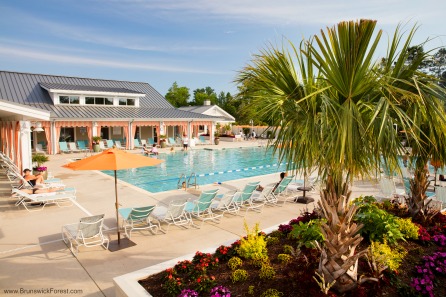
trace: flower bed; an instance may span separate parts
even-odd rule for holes
[[[268,234],[247,228],[248,235],[235,243],[219,246],[212,255],[209,251],[199,252],[187,259],[183,258],[173,261],[160,272],[140,280],[140,284],[154,296],[296,296],[325,296],[318,284],[322,282],[315,272],[318,266],[320,253],[313,245],[314,240],[322,241],[319,226],[321,221],[317,213],[306,213]],[[355,289],[342,295],[338,295],[334,292],[329,291],[327,296],[446,296],[446,223],[446,215],[438,214],[430,220],[421,222],[419,226],[413,224],[410,219],[401,219],[392,215],[397,213],[404,216],[405,212],[399,206],[380,204],[365,199],[358,202],[365,206],[361,208],[356,219],[368,219],[377,215],[381,216],[381,221],[376,222],[377,227],[365,226],[363,235],[364,239],[358,250],[373,247],[367,255],[359,259],[358,275],[364,278],[376,278],[377,282],[364,282]],[[380,229],[380,224],[397,224],[401,234],[402,238],[392,238],[394,229]],[[388,243],[389,239],[395,240],[395,244]],[[375,260],[371,261],[372,254]]]

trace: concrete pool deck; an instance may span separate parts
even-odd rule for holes
[[[131,240],[137,245],[114,252],[106,251],[100,247],[82,248],[76,259],[61,239],[61,227],[66,224],[75,223],[83,216],[105,213],[106,234],[113,240],[117,239],[114,202],[115,198],[113,178],[96,171],[73,171],[60,167],[74,157],[83,157],[83,153],[50,156],[50,161],[45,164],[53,175],[62,179],[65,185],[77,188],[77,199],[74,205],[62,208],[52,205],[47,206],[42,211],[28,212],[22,207],[15,207],[16,199],[10,197],[10,183],[2,174],[0,179],[0,296],[17,296],[21,293],[6,293],[6,290],[18,290],[29,296],[115,296],[112,278],[137,270],[229,241],[238,239],[245,234],[243,227],[244,218],[240,216],[225,215],[220,224],[205,223],[201,229],[182,229],[172,226],[167,234],[154,235],[147,232],[133,232]],[[119,181],[118,188],[120,206],[125,207],[166,204],[172,199],[197,197],[190,193],[180,190],[157,193],[151,193]],[[296,217],[307,207],[311,210],[313,205],[288,203],[283,207],[264,207],[263,213],[249,212],[245,217],[249,226],[259,222],[262,229],[284,222]],[[221,193],[242,187],[249,181],[260,181],[263,185],[278,181],[278,174],[242,179],[217,185],[200,186],[201,190],[219,188]],[[192,149],[201,149],[206,148],[217,149],[264,145],[256,141],[245,141],[241,142],[222,142],[217,146],[200,146]],[[379,192],[376,184],[368,182],[357,182],[353,189],[353,198],[363,194],[371,194]],[[53,292],[30,294],[28,290],[43,290],[53,288]],[[76,290],[65,294],[55,294],[54,290],[66,290]],[[317,199],[318,193],[307,193]]]

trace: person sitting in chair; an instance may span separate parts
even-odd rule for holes
[[[23,178],[32,186],[34,187],[35,186],[38,184],[43,184],[44,182],[43,175],[42,175],[39,173],[35,175],[31,174],[31,170],[29,169],[24,169],[24,174]]]

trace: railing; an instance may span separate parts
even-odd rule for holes
[[[180,189],[186,189],[190,187],[195,187],[196,190],[198,187],[197,180],[197,176],[195,173],[191,173],[191,174],[188,178],[184,173],[180,175],[180,176],[177,183],[177,188]]]
[[[186,189],[187,187],[187,183],[186,176],[183,172],[183,174],[181,174],[178,180],[177,187],[179,189],[180,189],[184,188],[183,183],[184,183]]]
[[[196,190],[198,186],[197,181],[197,175],[195,173],[191,173],[191,174],[188,179],[187,183],[187,187],[191,187],[191,186],[195,187]],[[191,184],[191,180],[193,177],[193,181]]]

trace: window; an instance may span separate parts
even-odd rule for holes
[[[90,105],[113,105],[113,98],[95,97],[86,97],[85,100],[85,104]]]
[[[79,104],[80,102],[79,96],[59,96],[59,102],[62,104]]]
[[[74,128],[72,127],[61,127],[60,130],[59,141],[66,142],[73,142],[74,140]]]
[[[135,106],[135,99],[125,98],[119,98],[119,105],[122,106]]]

